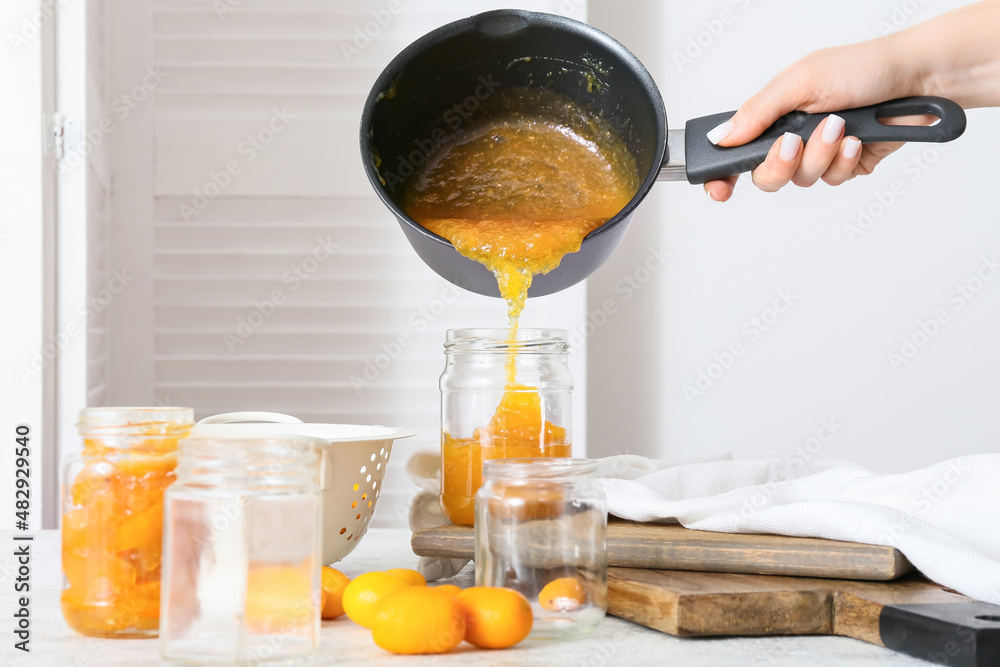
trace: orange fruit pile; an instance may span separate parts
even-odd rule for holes
[[[532,628],[533,612],[526,598],[518,592],[506,588],[474,587],[463,590],[453,585],[428,587],[424,578],[414,570],[396,569],[383,572],[371,572],[360,575],[343,587],[340,597],[341,608],[351,620],[364,627],[371,629],[374,641],[380,647],[396,654],[435,654],[448,652],[464,640],[480,648],[504,648],[512,646],[526,638]],[[324,597],[324,611],[332,597]],[[328,595],[327,587],[324,582],[324,594]]]
[[[324,566],[321,571],[322,603],[322,619],[333,619],[345,614],[356,623],[371,630],[374,641],[380,647],[396,654],[435,654],[448,652],[464,640],[479,648],[497,649],[513,646],[526,638],[532,629],[533,613],[527,598],[514,590],[495,587],[473,587],[463,590],[453,585],[428,587],[423,576],[411,569],[396,569],[361,574],[352,580],[336,569]],[[252,570],[249,578],[246,608],[248,622],[257,632],[272,632],[287,625],[288,619],[308,621],[310,578],[306,567],[278,566]]]

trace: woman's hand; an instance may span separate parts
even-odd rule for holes
[[[759,92],[745,102],[730,120],[711,131],[708,138],[719,146],[737,146],[755,138],[781,116],[796,109],[812,113],[863,106],[913,94],[914,83],[906,74],[906,68],[897,66],[885,39],[855,45],[826,49],[810,54],[781,72]],[[856,137],[844,136],[844,119],[832,114],[823,120],[803,146],[799,135],[787,133],[773,144],[766,160],[752,172],[753,183],[766,192],[775,192],[790,181],[800,186],[811,186],[820,179],[837,186],[859,174],[869,174],[882,158],[901,147],[900,143],[862,144]],[[737,176],[710,182],[704,186],[710,197],[718,201],[727,201],[732,194]]]
[[[940,95],[953,99],[964,107],[1000,105],[1000,0],[985,0],[948,13],[894,35],[852,45],[825,49],[812,53],[785,69],[742,105],[732,119],[708,132],[709,141],[723,147],[740,145],[752,140],[784,114],[796,109],[813,113],[864,106],[911,95]],[[831,114],[816,129],[803,146],[801,137],[788,132],[773,144],[765,161],[752,172],[753,184],[770,193],[792,182],[800,186],[811,186],[820,179],[836,186],[860,174],[869,174],[884,157],[901,147],[902,143],[876,143],[862,145],[856,137],[844,136],[844,120]],[[731,197],[737,176],[705,183],[705,190],[713,200],[726,201]],[[929,124],[934,117],[914,116],[885,120],[903,124]]]

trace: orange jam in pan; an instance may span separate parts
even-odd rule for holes
[[[408,215],[424,227],[450,241],[461,254],[482,263],[496,275],[502,297],[507,301],[510,321],[516,321],[522,309],[533,277],[556,268],[565,254],[578,251],[585,236],[622,210],[639,188],[635,160],[610,122],[570,98],[546,89],[510,89],[500,91],[485,102],[448,143],[434,153],[407,185],[402,206]]]

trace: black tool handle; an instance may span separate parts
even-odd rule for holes
[[[922,96],[903,98],[864,107],[833,112],[845,119],[845,135],[858,137],[863,143],[888,142],[947,142],[959,137],[966,129],[966,115],[957,103],[945,98]],[[685,156],[687,180],[695,184],[751,171],[764,161],[773,143],[787,131],[797,134],[806,140],[828,113],[813,114],[800,111],[793,111],[781,117],[757,138],[744,145],[725,148],[714,145],[705,137],[708,132],[734,115],[735,111],[695,118],[687,122],[685,133]],[[878,119],[917,114],[931,114],[941,119],[934,126],[884,125]]]
[[[887,648],[926,660],[933,663],[955,667],[995,667],[1000,665],[1000,606],[983,602],[887,605],[880,611],[879,632],[882,642]]]

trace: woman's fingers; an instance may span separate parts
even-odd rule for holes
[[[844,131],[845,122],[843,118],[834,114],[830,114],[817,126],[806,143],[800,164],[791,181],[801,187],[808,187],[812,185],[828,170],[838,154]]]
[[[730,119],[712,129],[706,136],[711,143],[724,147],[741,145],[757,137],[784,114],[801,107],[808,101],[811,91],[809,87],[800,85],[796,78],[783,73],[775,77],[760,91],[745,101]]]
[[[903,143],[880,143],[863,146],[861,141],[855,137],[844,137],[830,146],[822,138],[823,124],[821,124],[802,150],[800,137],[788,133],[773,144],[765,161],[753,173],[753,183],[766,192],[775,192],[791,181],[801,186],[810,186],[820,178],[829,185],[840,185],[858,175],[870,173],[885,156],[901,147]],[[704,188],[711,200],[723,202],[731,198],[738,176],[704,183]],[[797,150],[791,159],[782,156],[782,145],[787,141],[785,156],[790,155],[793,144]]]
[[[792,178],[801,161],[802,155],[802,140],[800,136],[787,131],[781,138],[774,142],[765,161],[752,172],[752,178],[755,185],[760,189],[767,192],[775,192],[788,183]]]
[[[862,142],[854,137],[844,137],[839,144],[837,153],[822,176],[822,180],[830,185],[839,185],[854,177],[856,168],[861,158]]]
[[[761,189],[768,192],[777,191],[790,182],[803,187],[811,186],[821,179],[831,185],[839,185],[858,175],[870,173],[883,158],[903,145],[897,142],[862,145],[856,137],[844,137],[844,120],[835,114],[830,114],[819,124],[803,147],[802,137],[788,132],[773,144],[764,162],[753,171],[753,182]],[[737,176],[706,182],[703,187],[713,201],[726,201],[732,197]],[[912,116],[886,119],[882,121],[888,124],[927,125],[935,119],[931,116]],[[732,129],[723,127],[726,132]]]
[[[772,192],[778,190],[790,181],[801,187],[809,187],[822,177],[836,162],[838,171],[846,164],[847,160],[842,154],[841,147],[845,123],[843,118],[831,113],[817,126],[803,148],[801,137],[792,133],[785,133],[772,147],[764,163],[753,171],[753,181],[762,190]],[[846,181],[857,162],[854,158],[844,178]],[[851,157],[857,158],[857,152]]]
[[[724,179],[709,181],[704,184],[704,188],[709,197],[714,201],[721,202],[727,201],[732,195],[738,178],[738,176],[731,176]]]

